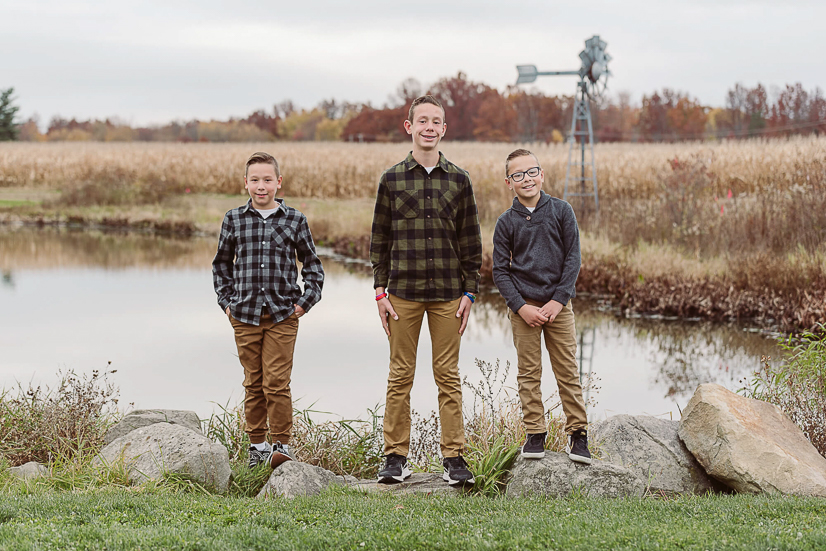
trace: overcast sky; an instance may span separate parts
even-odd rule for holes
[[[516,64],[536,64],[539,70],[577,70],[584,40],[597,33],[606,41],[611,55],[609,92],[628,91],[636,104],[644,93],[665,87],[684,91],[708,105],[722,105],[728,88],[738,81],[750,87],[760,82],[769,87],[801,82],[807,90],[826,86],[826,61],[823,54],[826,1],[697,0],[592,2],[445,0],[440,2],[342,1],[165,0],[159,1],[0,0],[0,90],[13,86],[22,119],[38,113],[43,124],[55,115],[85,119],[116,116],[134,125],[164,123],[177,119],[227,119],[289,99],[301,107],[312,107],[325,98],[383,105],[404,79],[412,77],[426,85],[458,72],[502,90],[516,80]],[[572,94],[576,87],[574,77],[541,77],[534,86],[547,93]]]

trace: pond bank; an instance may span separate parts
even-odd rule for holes
[[[727,269],[702,273],[677,267],[653,272],[638,265],[631,250],[607,246],[583,233],[583,263],[577,284],[578,292],[600,297],[625,316],[650,315],[752,323],[766,330],[790,333],[816,329],[816,324],[826,319],[826,277],[819,266],[813,265],[790,269],[785,259],[762,257],[748,261],[750,266],[726,265]],[[202,204],[96,208],[51,209],[25,201],[14,205],[0,206],[0,224],[112,231],[146,232],[166,236],[190,237],[215,235],[224,211],[243,200],[237,196],[217,196],[212,198],[192,198]],[[344,257],[369,259],[369,201],[324,201],[297,199],[289,201],[307,214],[317,243],[329,247]],[[487,251],[481,269],[483,284],[492,285],[492,258]],[[754,281],[754,263],[764,262],[766,272],[779,275]],[[490,240],[492,228],[483,228],[485,243]]]

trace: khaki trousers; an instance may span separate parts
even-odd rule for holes
[[[439,413],[441,426],[440,448],[443,457],[454,457],[462,453],[465,442],[462,409],[462,390],[458,364],[461,337],[458,332],[462,319],[455,316],[461,300],[425,302],[409,301],[393,295],[387,295],[400,320],[389,319],[390,362],[384,421],[385,454],[398,454],[406,457],[409,453],[411,424],[410,395],[415,373],[418,342],[424,313],[428,315],[428,325],[432,341],[433,373],[438,390]]]
[[[513,338],[518,358],[518,371],[517,380],[525,427],[528,434],[547,433],[547,429],[540,385],[542,373],[542,358],[541,339],[544,334],[546,348],[549,352],[552,369],[557,382],[559,394],[566,420],[566,433],[570,434],[574,431],[587,428],[587,419],[576,354],[577,347],[574,312],[569,301],[552,323],[548,322],[539,327],[531,327],[516,313],[508,310],[513,330]],[[528,304],[541,307],[541,303],[528,300]]]
[[[293,356],[299,322],[295,313],[282,322],[273,323],[269,315],[265,314],[261,316],[260,326],[243,323],[230,316],[240,361],[244,369],[244,381],[245,395],[244,408],[246,424],[245,431],[249,436],[251,443],[260,443],[265,441],[269,420],[269,434],[272,442],[279,441],[283,444],[289,444],[293,420],[293,412],[290,387],[291,372],[293,364]]]

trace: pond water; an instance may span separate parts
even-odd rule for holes
[[[216,303],[211,276],[211,261],[215,246],[214,239],[171,239],[148,235],[0,227],[0,386],[8,389],[20,383],[54,385],[60,369],[89,374],[93,370],[117,369],[109,379],[119,387],[121,407],[190,409],[207,418],[220,405],[236,405],[242,400],[242,375],[229,322]],[[746,327],[695,322],[620,318],[591,300],[573,299],[580,342],[581,372],[595,376],[597,389],[591,391],[590,421],[621,413],[644,414],[677,419],[699,383],[716,382],[735,391],[759,364],[760,355],[778,355],[773,339]],[[300,323],[291,388],[299,406],[351,418],[365,418],[368,409],[384,402],[389,349],[377,316],[369,267],[325,253],[323,259],[326,275],[322,300]],[[511,368],[503,380],[503,395],[516,396],[516,356],[503,299],[490,288],[481,294],[462,342],[460,372],[473,384],[482,378],[475,359]],[[411,407],[424,415],[437,408],[436,389],[430,370],[430,338],[423,326]],[[543,394],[552,404],[555,387],[546,356]],[[472,404],[472,392],[465,390],[466,407]]]

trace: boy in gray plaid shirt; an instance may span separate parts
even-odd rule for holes
[[[320,300],[324,275],[305,216],[274,197],[281,185],[282,179],[276,158],[260,152],[252,155],[246,163],[244,182],[250,198],[246,205],[228,211],[223,221],[216,255],[213,261],[213,279],[219,305],[229,318],[233,327],[240,361],[244,369],[246,434],[250,437],[249,462],[250,469],[266,461],[274,467],[292,458],[289,448],[293,412],[290,387],[293,354],[300,318]],[[302,264],[303,293],[297,282],[296,255]],[[266,442],[267,425],[273,446]]]

